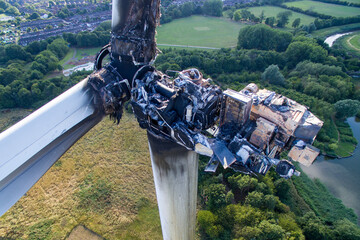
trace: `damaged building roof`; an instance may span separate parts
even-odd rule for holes
[[[267,89],[257,90],[257,88],[254,89],[253,84],[248,84],[251,86],[248,86],[241,91],[244,95],[251,96],[253,100],[250,116],[251,120],[255,120],[260,117],[261,117],[275,123],[287,134],[291,136],[295,136],[306,141],[312,143],[323,124],[323,122],[315,116],[304,106],[284,96],[268,90]]]

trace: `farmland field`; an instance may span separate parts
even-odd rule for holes
[[[305,0],[303,1],[288,2],[284,3],[284,4],[289,7],[296,7],[305,10],[309,10],[323,14],[332,16],[337,17],[348,17],[353,16],[360,15],[360,8],[344,6],[340,5],[326,3],[313,1]]]
[[[193,16],[186,18],[178,19],[166,24],[162,25],[157,28],[157,43],[162,44],[192,46],[211,47],[216,48],[236,46],[238,34],[241,27],[246,26],[243,24],[237,23],[226,19],[200,16]]]
[[[288,10],[283,8],[270,6],[264,6],[260,7],[252,7],[247,9],[255,15],[255,16],[259,16],[260,15],[263,10],[264,12],[265,18],[268,17],[276,17],[279,12],[281,12],[288,11]],[[315,18],[310,16],[292,11],[292,14],[290,18],[289,19],[289,23],[285,26],[290,27],[291,27],[292,22],[297,18],[300,18],[301,20],[300,25],[307,25],[311,23],[312,22],[314,22]]]

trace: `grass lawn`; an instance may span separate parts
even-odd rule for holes
[[[191,46],[213,47],[216,48],[236,46],[238,34],[241,27],[246,26],[246,25],[230,21],[229,19],[210,17],[196,16],[192,16],[187,18],[177,19],[169,23],[162,25],[157,28],[157,42],[160,44],[169,44]]]
[[[70,48],[69,52],[66,55],[62,60],[60,60],[59,64],[62,65],[63,69],[69,69],[75,66],[77,66],[73,64],[66,64],[66,62],[72,59],[73,61],[77,61],[83,58],[84,57],[90,56],[94,56],[98,53],[101,48],[100,47],[97,47],[93,48]],[[74,58],[74,59],[71,58],[75,57]]]
[[[359,51],[360,51],[360,33],[358,32],[357,34],[353,35],[349,38],[349,42],[351,45],[351,46],[355,48]]]
[[[264,12],[265,18],[270,17],[276,17],[279,12],[281,12],[288,11],[288,10],[283,8],[271,6],[263,6],[259,7],[252,7],[247,9],[254,14],[254,15],[259,17],[262,11],[264,10]],[[296,18],[300,18],[301,20],[300,25],[308,25],[312,22],[314,22],[315,18],[310,16],[292,11],[292,14],[289,19],[289,23],[286,26],[290,28],[291,28],[292,23]]]
[[[348,17],[353,16],[360,15],[360,9],[355,7],[351,7],[340,5],[326,3],[313,1],[305,0],[304,1],[286,2],[285,5],[291,7],[296,7],[305,10],[312,10],[312,11],[336,17]]]
[[[62,65],[66,62],[72,58],[75,50],[74,48],[70,48],[68,52],[65,57],[61,60],[59,62],[60,65]]]
[[[75,58],[78,60],[82,59],[83,57],[95,55],[100,51],[101,47],[96,47],[94,48],[78,48],[76,49],[76,53]]]
[[[338,39],[335,43],[337,45],[344,49],[351,54],[356,56],[360,57],[360,33],[359,31],[352,34],[344,36]]]
[[[25,196],[0,218],[0,239],[65,239],[75,226],[82,225],[97,233],[106,239],[162,239],[150,158],[148,148],[146,130],[140,129],[134,116],[125,112],[120,125],[115,124],[107,118],[93,128],[72,147],[30,190]],[[0,113],[1,118],[8,116],[10,121],[15,117],[12,113]],[[98,199],[95,197],[100,193],[106,197]]]
[[[355,24],[350,24],[341,26],[337,26],[328,28],[321,29],[313,32],[312,35],[315,37],[323,38],[324,39],[328,36],[338,33],[342,33],[349,32],[360,29],[360,23],[353,23]],[[360,12],[360,7],[359,10]]]
[[[31,113],[31,111],[30,110],[22,109],[7,109],[9,110],[4,109],[0,109],[0,132],[1,132],[5,130],[17,122],[21,120]]]
[[[338,149],[335,150],[336,155],[339,157],[349,157],[353,153],[356,146],[354,146],[354,144],[346,142],[344,142],[340,140],[338,144]]]

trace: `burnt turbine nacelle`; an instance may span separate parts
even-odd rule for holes
[[[149,65],[138,66],[132,65],[136,70],[131,79],[126,79],[117,72],[118,67],[114,61],[92,75],[88,80],[97,95],[94,99],[103,106],[105,112],[119,121],[126,101],[130,100],[133,111],[141,127],[157,135],[175,142],[189,150],[212,157],[205,171],[215,172],[219,162],[225,168],[229,167],[237,171],[247,174],[266,174],[272,166],[277,165],[276,170],[280,176],[287,178],[298,173],[290,161],[281,161],[275,158],[276,150],[270,152],[264,151],[264,146],[269,144],[276,126],[270,122],[264,119],[255,122],[250,120],[250,115],[253,98],[232,90],[222,91],[217,85],[212,85],[209,79],[204,79],[200,71],[194,68],[178,72],[177,77],[172,78]]]
[[[222,94],[219,87],[210,84],[202,78],[201,73],[196,69],[191,69],[181,72],[178,77],[172,80],[167,76],[157,71],[151,67],[143,67],[135,77],[131,103],[135,114],[142,128],[145,128],[155,133],[171,139],[190,150],[194,150],[197,143],[202,143],[203,136],[201,136],[201,131],[205,130],[213,126],[218,119]]]

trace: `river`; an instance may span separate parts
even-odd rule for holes
[[[328,44],[331,48],[332,46],[337,39],[345,35],[351,34],[353,32],[349,32],[347,33],[335,34],[330,36],[326,38],[324,42]]]
[[[353,209],[359,218],[358,223],[360,226],[360,154],[360,148],[359,144],[351,157],[337,159],[325,160],[324,156],[318,157],[316,161],[309,167],[302,166],[303,171],[311,178],[317,178],[321,180],[329,190],[347,206]],[[353,117],[346,120],[348,122],[353,132],[354,136],[360,144],[360,120]]]

